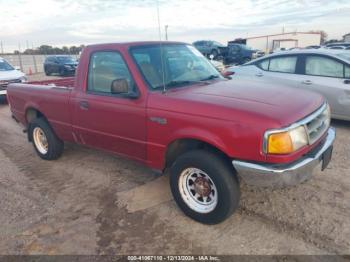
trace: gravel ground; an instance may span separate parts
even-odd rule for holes
[[[340,254],[350,254],[350,149],[350,123],[338,121],[332,123],[337,130],[333,159],[328,168],[323,172],[317,171],[311,180],[297,187],[276,190],[262,189],[241,185],[242,197],[239,211],[220,225],[207,226],[196,223],[183,215],[172,199],[169,189],[167,176],[160,176],[134,162],[102,152],[71,144],[65,145],[65,153],[58,161],[43,161],[37,157],[31,144],[26,141],[26,135],[22,133],[22,127],[11,119],[7,104],[1,104],[0,112],[0,254],[163,254]]]

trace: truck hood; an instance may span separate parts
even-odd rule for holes
[[[303,118],[319,108],[325,102],[321,95],[315,93],[279,85],[263,83],[251,80],[231,80],[229,81],[219,81],[209,84],[201,84],[169,90],[165,94],[157,93],[153,93],[150,98],[149,103],[149,108],[171,111],[181,112],[185,114],[191,114],[220,119],[241,122],[245,122],[266,121],[271,128],[285,126],[289,125]]]
[[[17,70],[11,70],[7,71],[0,71],[0,80],[8,80],[19,79],[19,78],[24,76],[24,73],[21,72]]]

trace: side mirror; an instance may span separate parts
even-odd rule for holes
[[[114,94],[128,94],[129,90],[129,86],[127,80],[124,78],[120,78],[122,79],[116,79],[112,81],[111,88],[111,93]]]
[[[14,66],[14,69],[20,71],[21,70],[19,66]]]
[[[212,54],[211,53],[209,57],[211,61],[212,60],[214,59],[214,55]]]

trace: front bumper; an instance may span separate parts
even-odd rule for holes
[[[260,164],[235,160],[231,161],[234,167],[242,178],[247,184],[266,187],[275,187],[292,186],[307,180],[311,177],[313,172],[316,167],[323,163],[325,152],[329,153],[328,157],[330,157],[333,144],[336,135],[334,128],[329,128],[325,140],[312,151],[296,161],[289,164]]]

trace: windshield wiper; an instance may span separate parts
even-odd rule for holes
[[[166,87],[183,87],[181,86],[197,83],[201,83],[201,81],[181,80],[183,81],[174,80],[172,81],[171,81],[165,84]],[[158,89],[163,88],[163,85],[158,85],[160,86],[156,86],[155,89]]]
[[[199,80],[202,81],[206,81],[214,79],[219,78],[219,75],[211,75],[206,78]]]
[[[167,87],[180,87],[191,84],[202,83],[206,81],[214,79],[219,78],[219,75],[211,75],[206,78],[199,80],[174,80],[169,82],[164,85]],[[157,86],[153,89],[160,89],[164,87],[163,85],[158,85],[160,86]]]

